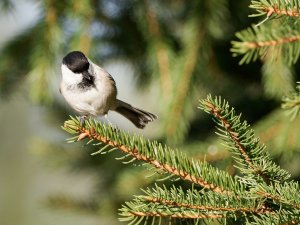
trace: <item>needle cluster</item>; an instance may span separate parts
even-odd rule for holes
[[[219,97],[213,98],[209,95],[206,99],[201,100],[199,107],[212,116],[217,125],[218,135],[222,138],[227,149],[232,153],[235,160],[235,166],[240,169],[240,175],[230,175],[226,172],[216,168],[204,161],[200,161],[189,157],[184,153],[155,141],[148,140],[141,136],[128,133],[101,123],[93,119],[86,120],[84,124],[80,125],[80,118],[72,118],[64,123],[63,129],[74,135],[68,142],[88,140],[87,144],[93,143],[100,146],[98,151],[91,153],[93,155],[99,155],[109,153],[113,151],[119,151],[123,153],[122,157],[116,158],[126,163],[139,162],[155,173],[159,174],[165,180],[179,179],[186,182],[189,188],[174,185],[170,187],[156,185],[152,188],[146,188],[141,195],[135,196],[133,200],[124,203],[120,211],[120,220],[132,224],[175,224],[179,222],[183,224],[199,224],[203,222],[209,223],[217,221],[221,224],[233,223],[238,224],[297,224],[300,216],[300,188],[298,182],[290,181],[288,172],[282,169],[272,161],[264,146],[259,143],[259,139],[255,137],[254,132],[246,122],[241,120],[241,115],[235,113],[234,108],[230,107],[228,103]]]

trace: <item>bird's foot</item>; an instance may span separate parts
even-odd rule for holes
[[[84,115],[80,117],[80,126],[83,127],[85,122],[85,118],[88,116]]]
[[[105,117],[104,115],[106,122],[107,120],[107,124],[112,127],[113,130],[117,132],[118,130],[119,132],[119,129],[116,125],[112,124],[108,118],[107,114],[105,114]]]

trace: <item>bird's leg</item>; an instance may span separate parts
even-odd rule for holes
[[[80,118],[80,126],[83,127],[85,120],[85,119],[87,116],[86,115],[82,115]]]
[[[104,116],[107,122],[113,129],[113,130],[118,131],[119,129],[116,125],[112,124],[108,118],[108,116],[106,113]]]
[[[113,127],[115,126],[110,122],[110,120],[108,118],[108,114],[106,114],[104,115],[105,119],[110,126]]]

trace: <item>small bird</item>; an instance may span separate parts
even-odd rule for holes
[[[117,89],[115,81],[109,73],[94,63],[89,59],[80,51],[72,51],[63,58],[61,67],[62,73],[62,80],[60,86],[60,92],[71,107],[80,114],[82,115],[81,119],[89,115],[96,116],[106,116],[109,110],[115,111],[122,115],[132,122],[138,128],[143,129],[147,123],[155,120],[157,116],[151,113],[134,107],[127,103],[117,99]]]

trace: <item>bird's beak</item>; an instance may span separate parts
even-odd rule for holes
[[[82,74],[84,78],[91,81],[92,79],[93,81],[93,77],[88,71],[84,71]]]

